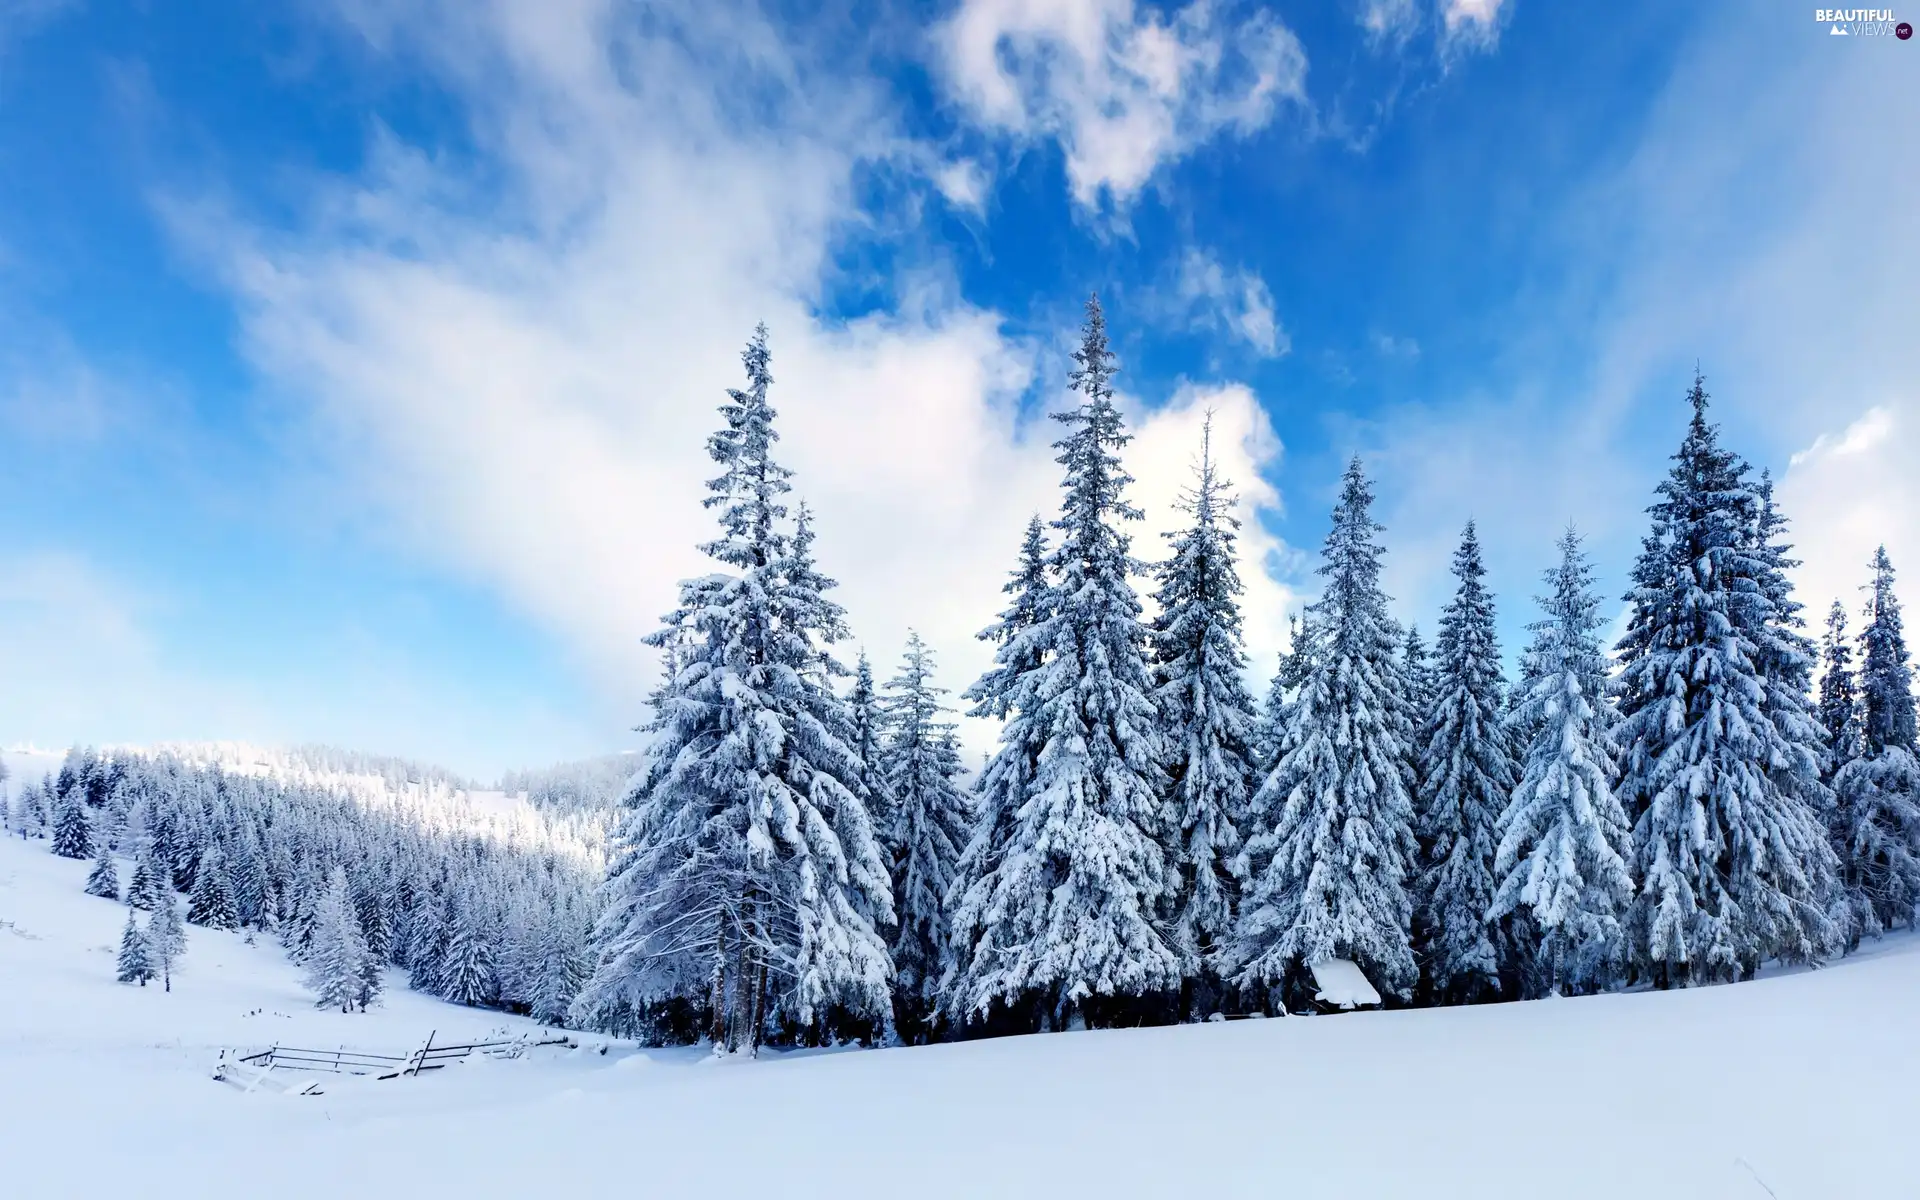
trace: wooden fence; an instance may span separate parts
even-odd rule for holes
[[[247,1070],[263,1072],[277,1069],[368,1076],[384,1080],[436,1070],[477,1053],[498,1057],[515,1057],[533,1047],[574,1044],[565,1035],[538,1040],[523,1038],[453,1044],[435,1044],[436,1031],[432,1032],[421,1047],[406,1055],[385,1055],[339,1048],[328,1050],[274,1045],[262,1051],[229,1059],[223,1052],[222,1063],[231,1062]],[[224,1078],[222,1070],[216,1069],[215,1078]]]

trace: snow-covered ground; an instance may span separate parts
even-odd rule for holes
[[[279,1043],[405,1053],[435,1030],[441,1040],[532,1030],[530,1023],[427,999],[393,983],[383,1007],[369,1014],[316,1013],[277,948],[195,928],[172,995],[112,982],[123,907],[81,893],[87,864],[54,859],[39,842],[0,841],[0,1197],[766,1196],[909,1197],[1015,1196],[1664,1197],[1801,1200],[1920,1195],[1916,1084],[1920,1079],[1920,938],[1895,937],[1834,968],[1690,992],[1021,1038],[919,1049],[788,1056],[721,1065],[693,1051],[645,1052],[587,1037],[579,1051],[543,1050],[521,1061],[463,1063],[415,1080],[334,1079],[317,1098],[241,1092],[209,1078],[219,1050]]]

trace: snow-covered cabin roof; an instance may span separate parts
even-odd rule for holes
[[[1381,1004],[1381,997],[1355,962],[1343,959],[1329,959],[1312,964],[1310,968],[1318,990],[1315,998],[1320,1002],[1343,1009],[1377,1006]]]

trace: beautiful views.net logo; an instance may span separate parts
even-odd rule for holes
[[[1897,22],[1892,9],[1815,9],[1816,22],[1830,26],[1830,36],[1894,36],[1907,41],[1912,35],[1912,26],[1905,22]]]

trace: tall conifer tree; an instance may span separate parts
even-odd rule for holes
[[[1240,847],[1239,824],[1250,800],[1259,720],[1246,684],[1236,544],[1239,526],[1228,481],[1219,478],[1211,456],[1209,416],[1195,483],[1181,498],[1181,508],[1192,518],[1188,527],[1165,535],[1172,544],[1173,555],[1157,567],[1156,615],[1151,632],[1153,679],[1165,745],[1169,817],[1173,825],[1176,878],[1169,932],[1185,963],[1189,1006],[1210,1007],[1220,998],[1219,955],[1230,935],[1240,885],[1234,866]]]
[[[859,778],[859,760],[843,738],[851,722],[825,681],[834,672],[823,647],[845,628],[805,545],[796,548],[786,525],[790,472],[776,461],[770,359],[763,326],[743,352],[748,387],[732,390],[721,410],[726,426],[708,440],[709,454],[721,468],[705,503],[720,515],[721,535],[701,548],[727,570],[682,583],[680,604],[650,641],[672,651],[672,670],[654,696],[651,752],[626,801],[628,810],[597,936],[598,964],[574,1008],[589,1019],[614,1020],[620,1014],[678,1000],[706,1009],[716,1047],[753,1054],[776,1019],[800,1028],[816,1025],[831,1010],[881,1021],[888,1006],[889,961],[878,925],[892,921],[888,878]]]
[[[1836,598],[1829,612],[1820,648],[1821,671],[1818,702],[1820,721],[1827,734],[1825,776],[1830,783],[1841,766],[1859,756],[1861,747],[1860,716],[1845,606]]]
[[[1706,421],[1707,395],[1698,376],[1687,398],[1693,410],[1687,434],[1649,512],[1654,520],[1633,571],[1632,614],[1620,651],[1621,742],[1626,756],[1621,790],[1634,820],[1634,867],[1640,890],[1633,906],[1630,937],[1635,965],[1659,987],[1747,977],[1765,960],[1816,961],[1832,949],[1836,933],[1829,918],[1834,862],[1820,816],[1806,801],[1806,774],[1818,769],[1781,696],[1777,629],[1784,618],[1772,591],[1770,556],[1758,549],[1765,507],[1741,460],[1720,445],[1718,430]]]
[[[1920,766],[1911,670],[1898,599],[1893,590],[1894,570],[1883,545],[1875,552],[1861,644],[1859,676],[1859,755],[1840,767],[1834,779],[1846,893],[1854,922],[1850,940],[1903,923],[1912,925],[1920,898]]]
[[[898,809],[892,864],[898,919],[891,950],[896,973],[895,1010],[900,1034],[912,1041],[930,1036],[950,938],[944,905],[971,825],[970,801],[955,779],[960,770],[951,740],[953,728],[939,699],[945,691],[933,684],[934,655],[912,631],[898,673],[887,684],[884,783]]]
[[[964,1018],[986,1017],[996,1006],[1031,1010],[1043,1020],[1101,1022],[1139,1011],[1145,997],[1172,992],[1181,979],[1180,956],[1165,937],[1159,914],[1172,888],[1173,869],[1164,844],[1169,829],[1160,805],[1160,755],[1139,604],[1129,577],[1137,567],[1121,524],[1141,516],[1122,494],[1129,481],[1117,453],[1130,440],[1113,400],[1113,364],[1098,298],[1090,300],[1072,382],[1083,398],[1078,407],[1052,415],[1070,430],[1056,445],[1065,472],[1059,543],[1050,562],[1052,612],[1020,638],[1031,638],[1046,657],[1038,669],[1017,677],[1006,703],[1017,715],[1003,730],[1001,753],[1024,765],[1036,740],[1040,747],[1022,796],[988,795],[989,812],[1012,802],[1007,842],[982,854],[998,860],[984,876],[964,877],[953,918],[959,961],[949,1001]],[[999,790],[1025,766],[999,773],[990,765],[987,784]]]
[[[1592,570],[1572,528],[1559,542],[1562,560],[1545,574],[1547,592],[1539,601],[1546,616],[1533,624],[1533,684],[1515,709],[1535,734],[1526,750],[1522,777],[1499,821],[1495,873],[1499,883],[1489,914],[1494,920],[1520,918],[1531,939],[1530,961],[1518,974],[1535,994],[1559,994],[1602,988],[1614,980],[1623,955],[1623,920],[1634,889],[1626,857],[1632,852],[1628,818],[1614,791],[1618,757],[1613,738],[1614,716],[1607,698],[1607,661],[1598,636],[1605,624],[1592,585]]]
[[[1425,966],[1432,993],[1442,1001],[1471,1002],[1496,997],[1511,948],[1496,946],[1499,932],[1487,918],[1493,898],[1496,826],[1518,779],[1504,714],[1505,700],[1493,600],[1484,583],[1485,569],[1474,523],[1468,522],[1451,567],[1459,582],[1454,598],[1443,611],[1430,683],[1432,694],[1421,734],[1417,831],[1423,859],[1418,925],[1425,933]]]
[[[1252,873],[1234,941],[1241,987],[1294,989],[1305,983],[1303,973],[1326,959],[1356,961],[1377,988],[1405,997],[1418,975],[1409,942],[1412,905],[1408,887],[1417,855],[1404,734],[1409,725],[1398,634],[1379,583],[1383,551],[1375,539],[1381,528],[1371,517],[1372,494],[1357,457],[1348,465],[1319,570],[1327,587],[1311,609],[1313,661],[1290,715],[1280,761],[1254,797],[1247,851]]]

